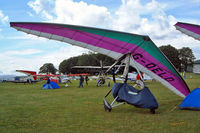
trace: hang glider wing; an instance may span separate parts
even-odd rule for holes
[[[190,24],[189,23],[177,22],[175,25],[176,29],[187,35],[192,37],[200,41],[200,25]]]
[[[22,70],[16,70],[16,72],[20,72],[25,74],[28,75],[36,75],[36,72],[34,71]]]
[[[50,74],[38,74],[34,71],[22,70],[16,70],[16,72],[20,72],[25,74],[29,76],[33,76],[34,80],[38,79],[36,78],[40,78],[53,77],[60,77],[60,75],[55,75],[48,73]]]
[[[156,46],[151,39],[147,36],[132,34],[128,33],[102,29],[80,26],[68,25],[64,24],[42,23],[20,22],[11,22],[10,26],[18,30],[26,33],[35,35],[37,36],[68,43],[73,45],[78,46],[100,53],[111,57],[117,60],[125,54],[131,53],[132,57],[130,64],[131,66],[139,68],[139,70],[149,75],[159,81],[168,88],[177,94],[183,97],[187,96],[190,91],[187,85],[179,74],[170,62]]]
[[[35,71],[21,70],[16,70],[16,72],[24,73],[25,74],[29,76],[32,76],[35,81],[37,79],[36,72]]]

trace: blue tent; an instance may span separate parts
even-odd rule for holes
[[[48,79],[46,84],[43,85],[43,89],[53,89],[60,88],[56,82],[52,81],[51,81]]]
[[[182,103],[179,107],[182,109],[198,110],[200,110],[200,88],[197,88],[195,89],[184,99]]]

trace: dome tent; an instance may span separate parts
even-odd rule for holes
[[[51,79],[48,79],[46,84],[43,85],[43,89],[55,89],[60,88],[56,82],[52,81],[49,80]]]
[[[184,99],[182,103],[179,107],[182,109],[196,110],[200,110],[200,88],[197,88],[195,89]]]

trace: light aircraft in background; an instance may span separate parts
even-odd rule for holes
[[[137,73],[135,72],[131,73],[128,73],[128,80],[132,81],[136,81],[137,79],[136,80]],[[152,78],[146,74],[144,72],[143,77],[143,79],[146,80],[152,80]]]
[[[82,76],[89,75],[88,73],[74,74],[62,75],[64,74],[56,75],[50,73],[48,74],[38,74],[34,71],[22,70],[15,70],[18,72],[23,73],[30,77],[30,79],[33,78],[34,80],[34,81],[38,79],[42,79],[46,80],[47,78],[51,78],[52,81],[56,81],[56,83],[59,79],[60,77],[61,83],[65,83],[69,81],[71,80],[69,79],[72,79],[77,76],[84,75]],[[72,78],[69,78],[70,77]]]

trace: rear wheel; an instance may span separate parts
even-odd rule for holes
[[[155,109],[150,109],[150,112],[153,114],[155,114]]]

